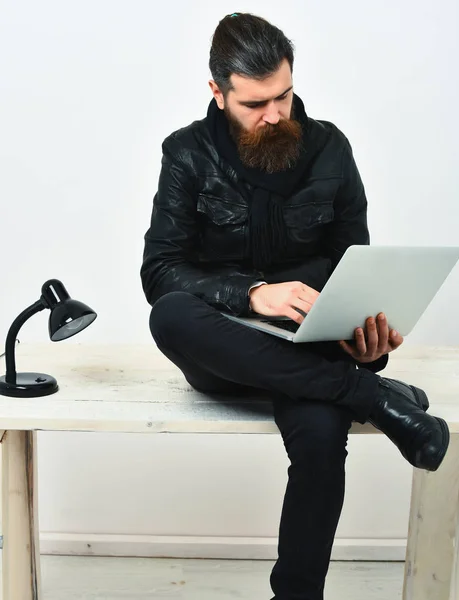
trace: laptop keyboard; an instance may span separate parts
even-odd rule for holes
[[[290,332],[295,333],[301,325],[292,320],[277,320],[275,321],[267,319],[261,319],[261,322],[266,323]]]

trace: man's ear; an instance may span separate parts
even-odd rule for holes
[[[215,81],[211,80],[210,79],[209,83],[213,96],[215,99],[219,108],[222,109],[224,108],[224,99],[223,95]]]

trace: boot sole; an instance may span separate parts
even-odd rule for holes
[[[445,420],[439,417],[434,417],[439,424],[442,430],[443,436],[443,441],[439,450],[429,461],[422,465],[422,448],[417,454],[417,461],[423,466],[417,467],[430,471],[436,471],[441,464],[446,454],[447,450],[449,446],[450,438],[450,434],[448,426]]]

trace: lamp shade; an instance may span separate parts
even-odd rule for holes
[[[53,341],[59,341],[71,337],[84,329],[96,319],[97,315],[90,307],[85,304],[70,297],[62,282],[56,279],[46,281],[42,288],[42,298],[44,302],[51,311],[48,326],[50,339]]]
[[[50,313],[48,326],[50,339],[53,341],[60,341],[70,337],[78,333],[84,329],[95,320],[97,314],[85,304],[77,300],[69,299],[56,305]]]

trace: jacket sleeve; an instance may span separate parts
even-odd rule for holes
[[[329,224],[325,244],[325,254],[331,259],[331,274],[335,269],[348,247],[352,245],[370,245],[370,237],[367,222],[367,201],[363,183],[353,156],[352,148],[346,137],[342,158],[342,169],[343,179],[334,202],[334,209],[335,213],[333,221]],[[385,354],[372,363],[358,363],[358,368],[364,368],[376,373],[384,369],[388,363],[389,355]]]
[[[260,280],[256,273],[239,272],[234,267],[211,270],[202,268],[196,259],[199,240],[196,205],[195,176],[182,157],[183,151],[181,146],[170,136],[162,144],[163,155],[157,193],[154,198],[150,226],[144,237],[145,242],[142,265],[140,273],[143,289],[147,300],[151,306],[164,294],[175,291],[183,291],[193,294],[218,309],[238,315],[249,315],[249,300],[248,291],[251,285]]]

